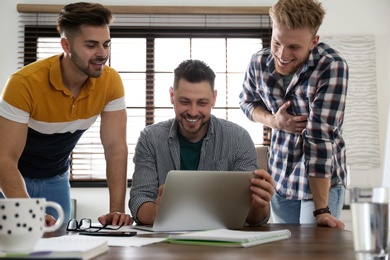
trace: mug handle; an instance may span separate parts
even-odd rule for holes
[[[52,232],[58,229],[62,224],[64,220],[64,213],[62,208],[58,203],[51,201],[46,201],[45,206],[46,207],[50,207],[54,208],[57,212],[58,213],[58,217],[56,223],[52,226],[44,226],[44,232]]]

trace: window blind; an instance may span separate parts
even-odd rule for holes
[[[267,14],[144,14],[128,14],[116,13],[111,28],[111,36],[112,40],[111,55],[108,65],[117,70],[121,76],[125,86],[128,119],[127,138],[129,149],[128,176],[130,180],[134,169],[132,160],[136,143],[141,130],[147,125],[174,117],[173,109],[169,101],[168,89],[173,83],[173,70],[183,59],[196,58],[204,60],[217,73],[216,86],[218,91],[217,104],[211,113],[235,122],[245,127],[250,133],[256,145],[270,145],[270,129],[249,121],[239,109],[238,97],[246,68],[252,54],[259,49],[269,46],[271,31],[270,19]],[[48,57],[62,52],[56,27],[57,13],[21,12],[19,18],[18,65],[21,67],[34,61]],[[84,180],[105,179],[105,161],[99,135],[100,117],[96,122],[82,137],[71,155],[72,162],[71,169],[72,179]]]

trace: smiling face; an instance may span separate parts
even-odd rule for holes
[[[111,44],[109,28],[108,26],[101,26],[81,25],[79,33],[69,39],[63,38],[63,47],[65,52],[70,58],[74,66],[74,71],[85,74],[85,75],[96,78],[102,74],[104,66],[109,57],[110,51],[110,44]]]
[[[273,29],[271,43],[271,51],[274,58],[275,66],[276,70],[279,74],[286,75],[291,74],[297,71],[297,69],[305,63],[310,53],[319,41],[319,36],[313,36],[313,34],[309,28],[299,29],[288,29],[284,26],[277,23],[273,23]]]
[[[214,106],[216,101],[217,92],[212,90],[209,81],[204,81],[195,83],[191,83],[182,78],[180,79],[176,90],[170,89],[170,96],[171,102],[174,106],[177,121],[179,125],[178,131],[190,142],[197,142],[204,136],[207,131],[209,120],[210,120],[211,110]]]

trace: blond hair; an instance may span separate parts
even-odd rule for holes
[[[322,6],[318,1],[314,0],[279,0],[275,5],[270,8],[269,13],[272,21],[276,23],[284,26],[290,29],[298,29],[309,28],[315,36],[319,28],[322,23],[325,13],[325,11]]]

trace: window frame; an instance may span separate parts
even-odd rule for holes
[[[264,34],[269,36],[269,38],[262,38],[263,42],[263,47],[269,47],[270,43],[271,28],[198,28],[190,27],[192,28],[171,28],[173,27],[165,28],[150,28],[146,29],[142,27],[138,28],[134,27],[120,26],[111,26],[111,38],[145,37],[150,40],[157,38],[226,38],[256,38],[256,34],[259,37]],[[36,60],[37,58],[38,38],[43,36],[46,37],[59,37],[55,26],[43,25],[38,26],[26,25],[25,28],[25,39],[24,58],[24,66]],[[86,178],[71,176],[70,182],[72,187],[107,187],[106,179],[98,178]],[[154,123],[154,110],[158,108],[153,106],[153,102],[151,105],[146,102],[145,107],[145,126]],[[263,145],[270,145],[270,128],[263,126]],[[131,187],[131,177],[128,180],[128,186]],[[150,77],[153,77],[153,70],[150,70]],[[31,52],[31,48],[35,48],[35,53]],[[126,109],[131,109],[128,103]],[[146,86],[146,92],[148,92],[148,86]],[[226,109],[231,109],[233,108],[226,107]],[[145,85],[148,84],[146,79]],[[148,118],[151,114],[152,118]],[[148,74],[146,78],[148,79]]]

